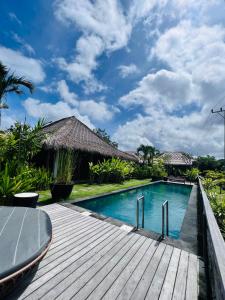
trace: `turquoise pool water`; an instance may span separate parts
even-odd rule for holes
[[[78,202],[75,205],[85,208],[100,214],[120,220],[135,226],[136,224],[136,198],[143,193],[145,197],[145,229],[159,233],[161,233],[161,219],[162,203],[166,200],[168,200],[169,206],[169,235],[174,238],[178,239],[179,237],[182,224],[188,203],[192,187],[178,184],[157,183],[127,191],[112,195],[101,197],[95,199]],[[140,214],[140,223],[141,221],[141,212]]]

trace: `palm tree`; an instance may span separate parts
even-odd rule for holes
[[[138,148],[137,151],[138,155],[139,155],[141,151],[143,155],[143,161],[146,162],[147,160],[148,164],[152,164],[153,162],[154,157],[159,155],[160,154],[159,150],[152,146],[146,145],[141,144]]]
[[[10,75],[10,70],[0,62],[0,127],[1,125],[1,111],[2,109],[6,109],[9,107],[6,103],[6,98],[8,93],[14,93],[19,94],[17,95],[23,94],[23,89],[22,91],[21,86],[27,87],[32,94],[34,87],[32,83],[24,78],[25,77],[19,77],[13,74],[12,72]]]

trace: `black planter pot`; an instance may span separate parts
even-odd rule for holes
[[[27,207],[36,208],[38,199],[39,198],[39,194],[35,193],[17,193],[19,194],[15,194],[12,200],[13,204],[13,206],[18,206]]]
[[[50,187],[52,198],[54,200],[67,199],[70,195],[72,191],[74,184],[72,183],[70,184],[51,184]]]

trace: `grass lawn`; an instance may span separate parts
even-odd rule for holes
[[[150,179],[139,180],[135,179],[131,179],[121,184],[75,184],[73,190],[69,199],[72,200],[76,201],[76,199],[80,199],[88,197],[100,195],[106,193],[110,193],[110,192],[135,186],[146,184],[150,182]],[[51,195],[50,190],[45,190],[47,191],[39,191],[38,193],[40,194],[39,199],[39,203],[42,205],[51,203]]]

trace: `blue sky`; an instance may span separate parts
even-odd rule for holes
[[[123,150],[135,150],[141,143],[152,144],[161,150],[186,151],[195,155],[212,154],[221,157],[223,152],[223,123],[219,116],[210,114],[210,109],[224,106],[225,86],[225,5],[223,0],[204,1],[200,0],[102,0],[97,1],[85,0],[81,1],[71,0],[47,0],[27,1],[5,0],[0,3],[0,60],[18,74],[30,79],[35,85],[35,91],[31,96],[27,93],[20,97],[11,95],[6,98],[11,108],[3,113],[2,126],[7,127],[16,120],[22,121],[25,117],[31,124],[41,117],[51,121],[64,117],[74,115],[90,127],[105,128]]]

